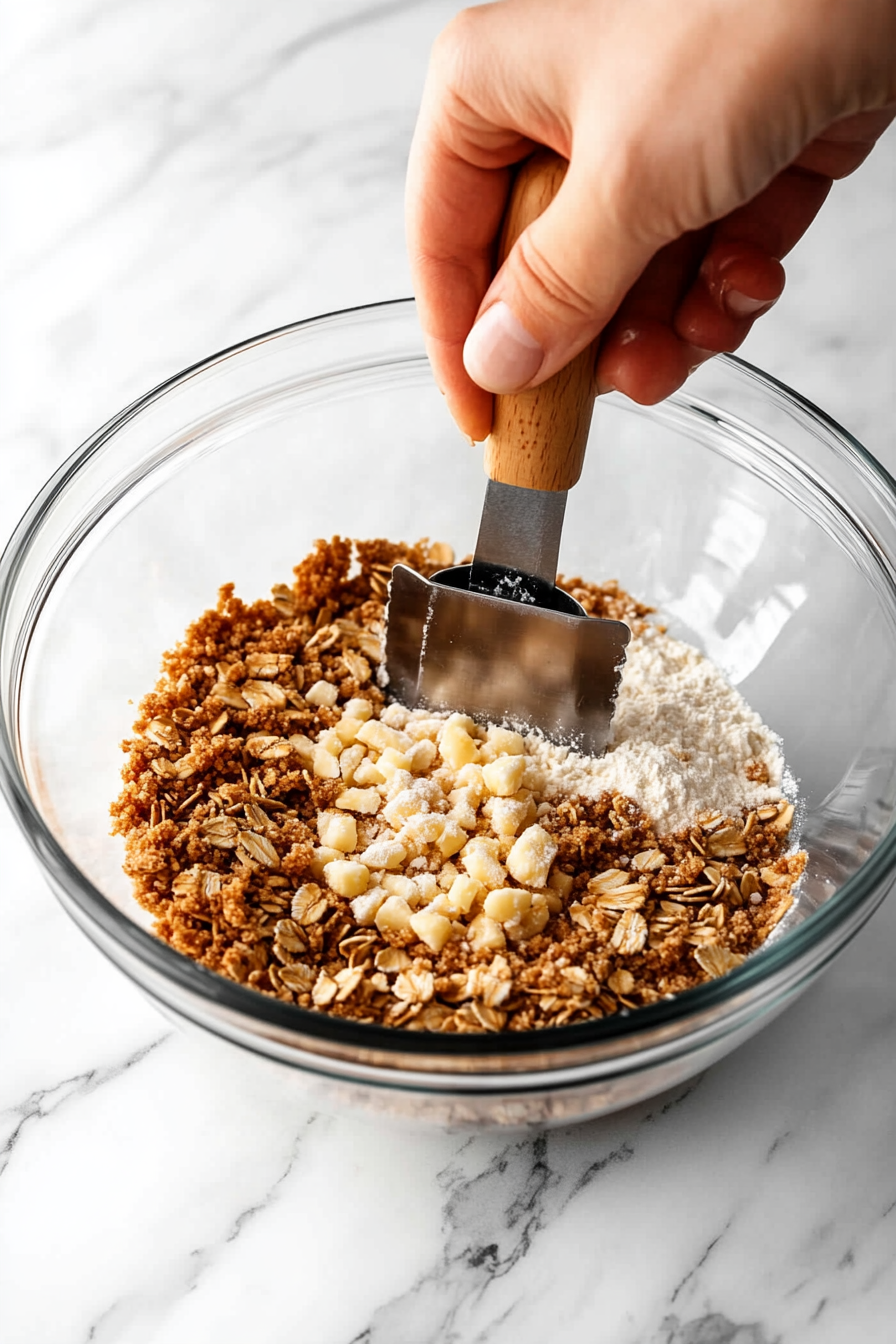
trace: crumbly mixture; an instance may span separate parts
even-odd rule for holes
[[[444,545],[335,540],[319,544],[269,600],[244,605],[229,586],[164,659],[160,683],[142,702],[113,814],[113,830],[125,837],[126,869],[159,937],[212,970],[292,1004],[366,1022],[448,1032],[522,1030],[581,1021],[648,1004],[725,973],[762,943],[790,906],[806,855],[785,853],[794,806],[781,796],[779,744],[721,679],[714,692],[731,775],[717,791],[664,803],[641,772],[641,796],[631,796],[597,763],[504,728],[387,704],[377,682],[389,572],[398,560],[428,575],[453,559]],[[566,584],[590,614],[628,621],[635,634],[631,700],[646,725],[643,674],[650,662],[665,675],[678,657],[685,698],[713,665],[646,624],[649,610],[612,583],[596,585],[576,579]],[[618,725],[613,757],[638,744],[633,730],[623,742]]]

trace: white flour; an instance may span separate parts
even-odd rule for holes
[[[595,797],[606,790],[635,798],[662,834],[693,824],[698,813],[713,809],[728,815],[781,798],[785,781],[781,743],[711,661],[691,646],[653,630],[631,640],[621,681],[609,747],[602,758],[587,757],[533,735],[526,736],[526,751],[547,774],[546,796],[562,793]],[[746,775],[747,766],[765,765],[767,783],[752,782]]]

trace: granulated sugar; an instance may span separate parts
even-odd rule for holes
[[[526,750],[547,773],[546,796],[575,795],[597,798],[604,790],[636,798],[659,832],[672,832],[693,824],[697,814],[711,808],[727,815],[757,807],[782,796],[784,764],[780,741],[724,677],[721,671],[695,648],[653,629],[632,638],[622,678],[608,751],[602,758],[586,757],[535,736],[526,736]]]

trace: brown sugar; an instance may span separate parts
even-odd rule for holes
[[[289,1003],[361,1021],[441,1031],[523,1030],[585,1020],[656,1002],[729,971],[762,943],[791,906],[806,855],[786,852],[794,807],[783,799],[734,817],[706,811],[687,830],[659,835],[635,799],[606,793],[596,798],[545,796],[543,780],[519,733],[387,703],[376,681],[390,568],[400,560],[427,576],[453,559],[444,544],[335,540],[316,547],[269,599],[245,605],[228,584],[163,661],[162,678],[142,702],[127,753],[122,794],[112,807],[113,831],[125,837],[125,864],[137,901],[153,915],[155,933],[178,951],[226,977]],[[613,583],[598,585],[575,579],[566,585],[590,614],[625,620],[638,633],[651,611]]]

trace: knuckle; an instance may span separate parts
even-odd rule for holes
[[[566,322],[588,322],[593,316],[593,304],[587,294],[582,293],[582,286],[569,279],[543,250],[529,228],[521,237],[517,247],[517,272],[520,283],[530,301],[554,316],[560,315]]]
[[[458,12],[438,35],[433,45],[430,64],[432,70],[440,83],[449,88],[463,84],[465,73],[476,50],[477,34],[480,21],[476,11],[470,8]]]

